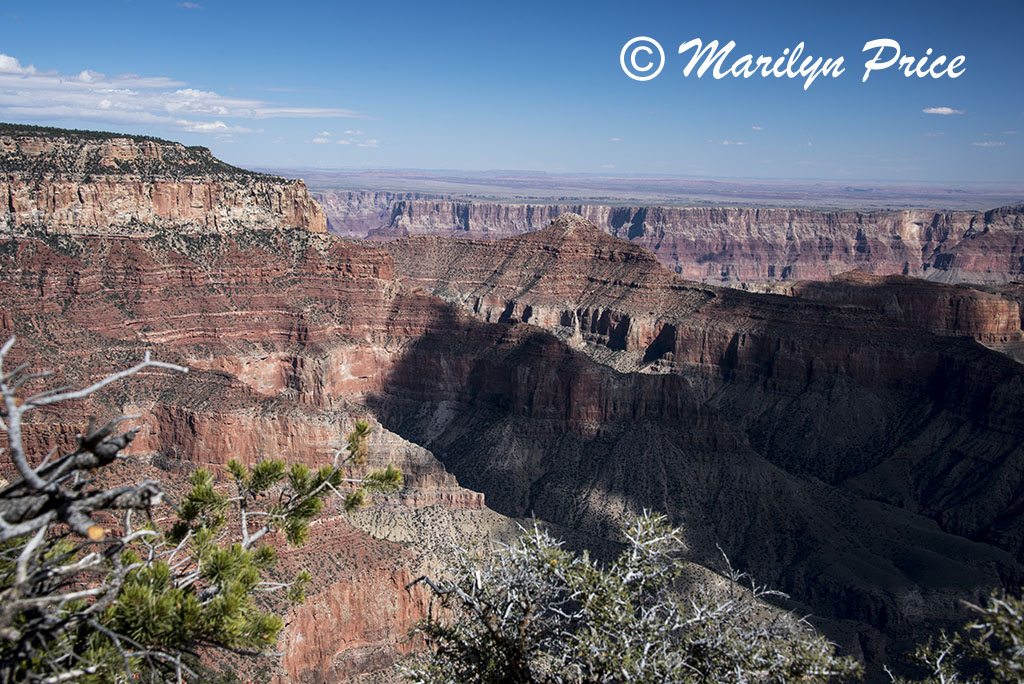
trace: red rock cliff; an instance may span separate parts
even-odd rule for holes
[[[873,212],[773,209],[639,206],[622,207],[588,204],[535,204],[472,202],[440,199],[395,199],[390,201],[390,215],[366,235],[377,240],[416,235],[452,236],[495,239],[540,230],[563,213],[572,212],[586,217],[607,233],[649,248],[666,267],[688,279],[718,284],[771,281],[820,280],[854,269],[880,275],[903,274],[947,282],[1004,283],[1024,275],[1024,212],[1021,207],[1007,207],[982,213],[911,211]],[[344,213],[332,219],[339,233],[355,236],[365,227],[365,221],[352,229],[345,228]],[[334,202],[332,193],[322,193],[325,202]],[[346,193],[346,207],[353,193]]]
[[[387,514],[393,525],[431,510],[437,534],[458,540],[465,537],[444,527],[452,516],[470,518],[466,527],[486,528],[495,515],[483,509],[483,495],[463,488],[430,452],[401,438],[376,421],[359,400],[366,392],[381,388],[384,376],[409,339],[421,333],[445,306],[433,297],[403,295],[392,280],[392,262],[384,252],[301,231],[266,230],[235,234],[185,234],[147,239],[48,235],[46,239],[14,238],[0,241],[0,330],[19,334],[17,353],[38,368],[59,367],[63,381],[77,383],[136,362],[145,348],[191,368],[189,375],[147,374],[104,393],[93,402],[38,416],[26,428],[29,449],[39,457],[53,444],[71,445],[91,415],[138,413],[143,431],[131,446],[132,457],[117,475],[156,477],[173,492],[180,489],[183,477],[200,464],[219,472],[229,458],[283,457],[318,467],[327,464],[357,417],[369,417],[374,423],[368,468],[391,463],[403,470],[405,485],[400,493],[379,498],[377,514]],[[393,544],[372,538],[346,516],[332,515],[317,523],[305,548],[286,554],[286,562],[315,570],[308,603],[295,609],[283,637],[285,681],[324,684],[365,673],[385,671],[411,647],[404,641],[411,622],[422,613],[422,597],[403,589],[409,578],[424,570],[419,537]]]
[[[387,243],[399,273],[492,326],[425,335],[393,371],[375,408],[395,430],[431,448],[467,485],[483,490],[496,510],[517,516],[533,512],[545,519],[597,531],[632,505],[678,511],[693,534],[712,528],[718,541],[728,540],[753,570],[846,616],[893,628],[909,618],[895,597],[909,590],[925,597],[923,612],[940,617],[955,589],[901,565],[918,551],[893,561],[888,544],[952,555],[934,566],[996,558],[987,551],[929,537],[927,518],[945,533],[985,542],[1024,559],[1024,519],[1008,512],[1020,505],[1016,488],[1024,452],[1016,394],[1024,384],[1024,370],[1012,360],[956,336],[1006,308],[982,292],[957,321],[938,316],[943,301],[925,294],[901,299],[921,314],[900,318],[840,295],[828,302],[715,288],[682,280],[661,266],[649,251],[607,235],[581,217],[566,216],[541,231],[496,241],[417,237]],[[855,555],[887,578],[851,575],[844,538],[859,549]],[[445,349],[455,343],[464,350],[455,363]],[[924,283],[941,296],[955,288]],[[874,529],[872,542],[855,530]],[[994,324],[1012,327],[1008,314]],[[706,538],[693,546],[714,548]]]
[[[70,233],[145,234],[162,229],[177,232],[231,232],[255,228],[292,227],[318,232],[326,231],[326,216],[301,182],[237,169],[214,158],[206,148],[192,148],[159,139],[2,125],[0,129],[0,233],[21,234],[33,230]]]

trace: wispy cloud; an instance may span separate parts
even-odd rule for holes
[[[166,77],[145,77],[130,73],[111,76],[85,68],[76,74],[62,74],[56,71],[42,71],[33,65],[23,66],[17,58],[0,53],[0,116],[10,120],[45,121],[76,119],[119,125],[149,125],[196,133],[253,133],[259,129],[224,122],[229,119],[259,120],[273,118],[362,118],[361,113],[348,109],[317,107],[298,107],[256,99],[227,96],[214,92],[187,87],[187,83]]]
[[[972,143],[972,145],[980,147],[990,148],[995,147],[1001,147],[1006,145],[1006,143],[1001,141],[985,141],[979,142],[977,141]]]
[[[622,139],[618,137],[613,137],[609,139],[611,141],[609,142],[617,143],[622,141]]]
[[[1013,135],[1017,134],[1017,130],[1005,130],[1007,131],[1002,131],[1002,134],[1007,135]]]
[[[757,131],[761,131],[764,130],[763,127],[755,125],[751,127],[751,130]]]
[[[965,114],[965,110],[959,110],[946,106],[942,106],[940,107],[931,107],[923,109],[922,112],[926,114],[945,115],[961,115]]]
[[[306,143],[323,145],[326,144],[351,145],[355,145],[359,147],[375,148],[380,146],[380,141],[372,138],[368,139],[351,137],[347,138],[334,138],[331,132],[327,131],[321,131],[314,137],[305,141]],[[346,133],[357,133],[361,134],[361,131],[346,131]]]
[[[718,144],[725,146],[742,146],[748,144],[744,141],[723,140]]]
[[[925,132],[923,135],[926,137],[937,137],[945,135],[945,133],[943,132]]]
[[[186,131],[197,133],[216,133],[220,134],[229,133],[251,133],[260,132],[256,129],[252,129],[239,126],[230,126],[221,121],[207,122],[188,122],[184,120],[180,120],[176,123]]]
[[[193,2],[179,2],[176,6],[187,9],[201,9],[201,5],[197,3]]]

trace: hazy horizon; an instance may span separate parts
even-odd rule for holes
[[[257,167],[257,170],[304,180],[312,192],[376,192],[407,193],[474,201],[549,204],[579,204],[746,207],[860,210],[868,211],[905,209],[981,211],[1024,203],[1024,185],[1008,183],[985,183],[957,184],[904,181],[726,178],[611,174],[578,174],[507,170],[480,171],[401,169],[345,169]]]

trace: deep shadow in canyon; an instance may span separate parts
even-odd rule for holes
[[[898,657],[905,646],[937,626],[961,619],[960,599],[980,596],[993,586],[1016,586],[1024,576],[1020,560],[1020,487],[1008,482],[1022,460],[1021,409],[1005,397],[1021,388],[1021,366],[968,340],[944,340],[923,333],[916,354],[937,354],[929,374],[871,381],[808,369],[800,385],[774,379],[772,354],[741,364],[735,352],[710,369],[683,374],[621,373],[597,362],[548,333],[522,323],[485,324],[453,312],[444,314],[408,347],[367,402],[387,428],[432,450],[465,487],[485,493],[489,507],[512,517],[534,516],[586,534],[615,540],[622,516],[645,508],[663,511],[685,526],[693,560],[719,568],[719,544],[738,567],[783,590],[822,619],[834,636],[875,662]],[[819,344],[840,348],[860,342],[839,332]],[[1017,488],[1007,499],[992,498],[1004,485]]]

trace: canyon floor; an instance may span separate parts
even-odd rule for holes
[[[308,546],[285,553],[286,567],[312,570],[310,600],[289,613],[277,681],[315,683],[384,679],[416,645],[405,637],[428,598],[406,584],[424,570],[434,572],[459,548],[507,539],[531,516],[550,525],[575,548],[592,548],[599,557],[615,550],[622,518],[648,508],[665,512],[685,529],[692,564],[720,569],[722,549],[736,566],[793,596],[791,603],[843,647],[877,669],[935,630],[964,619],[961,601],[1024,582],[1024,258],[1024,209],[881,212],[504,204],[371,192],[311,196],[303,183],[227,167],[202,150],[148,138],[9,127],[0,131],[0,333],[19,335],[22,359],[78,382],[134,362],[146,350],[192,369],[187,377],[143,376],[68,414],[42,414],[27,435],[38,457],[74,437],[90,414],[125,412],[144,416],[124,477],[157,474],[173,491],[195,467],[278,455],[320,466],[359,417],[374,423],[369,467],[393,462],[405,473],[405,488],[352,516],[333,508],[314,526]]]

